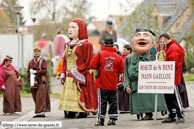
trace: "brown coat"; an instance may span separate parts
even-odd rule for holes
[[[117,31],[113,30],[112,29],[113,33],[114,34],[110,35],[107,30],[104,30],[100,32],[99,40],[99,44],[104,45],[104,39],[108,37],[114,38],[113,39],[113,43],[116,42],[116,32]]]
[[[40,63],[39,65],[40,61],[38,61],[35,65],[34,59],[30,60],[28,67],[27,76],[28,81],[30,82],[30,69],[36,70],[38,72],[34,75],[38,75],[37,78],[37,80],[38,84],[42,84],[42,80],[41,76],[44,75],[46,76],[47,72],[47,64],[45,59],[41,58],[40,58],[42,63],[41,64],[41,70],[39,69]]]
[[[45,75],[46,77],[47,71],[47,64],[45,59],[40,58],[41,60],[40,62],[40,60],[36,63],[35,64],[34,59],[30,60],[28,67],[27,74],[27,78],[30,83],[30,69],[36,70],[38,72],[35,75],[37,76],[38,74],[37,80],[38,84],[38,88],[37,89],[31,88],[31,91],[32,95],[35,105],[35,114],[47,112],[50,112],[50,99],[48,87],[47,83],[43,83],[42,80],[41,76]],[[41,70],[40,71],[39,66],[41,66]],[[41,65],[38,63],[42,62]]]
[[[19,83],[18,83],[16,74],[14,70],[8,70],[4,69],[4,70],[6,74],[6,88],[4,92],[3,90],[3,95],[4,99],[3,104],[3,112],[6,113],[10,113],[12,114],[17,111],[17,112],[21,112],[21,101],[19,89]]]

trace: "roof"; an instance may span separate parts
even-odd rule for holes
[[[100,35],[100,32],[96,30],[91,31],[93,32],[88,33],[88,36],[96,36]]]
[[[92,21],[92,24],[96,27],[97,31],[101,32],[102,31],[106,29],[105,25],[105,21]]]
[[[194,22],[193,24],[194,18],[194,11],[192,11],[192,12],[188,18],[187,18],[178,30],[179,31],[175,34],[174,35],[174,39],[175,37],[178,43],[181,42],[182,39],[189,35],[194,33],[193,29],[190,29],[194,27]]]
[[[168,31],[172,26],[185,11],[189,6],[188,5],[187,0],[144,0],[136,9],[123,23],[117,30],[117,32],[121,34],[125,39],[130,40],[127,38],[130,38],[132,34],[126,35],[127,34],[123,34],[123,29],[129,26],[129,24],[133,31],[137,28],[146,28],[151,29],[151,26],[145,26],[145,22],[149,22],[152,20],[151,17],[152,16],[145,17],[144,13],[147,13],[143,10],[146,8],[149,8],[149,15],[151,15],[155,6],[157,10],[160,17],[161,16],[162,16],[163,22],[163,26],[161,29],[157,29],[157,31],[156,33],[160,34]],[[136,16],[137,21],[131,20],[134,16],[134,14],[139,16]],[[146,20],[142,20],[142,17],[146,18],[144,19]],[[184,27],[180,28],[183,29],[184,29]]]
[[[109,15],[109,17],[111,17],[116,20],[116,23],[119,27],[123,22],[128,16],[129,15]]]
[[[90,26],[95,27],[90,30],[88,30],[88,35],[91,36],[97,36],[101,33],[100,32],[106,29],[105,23],[107,22],[105,21],[92,21],[90,25],[89,23],[90,27],[92,27]],[[115,27],[120,26],[122,23],[127,17],[126,15],[109,15],[109,17],[112,17],[116,22],[116,23]]]

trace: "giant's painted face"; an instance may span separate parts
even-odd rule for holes
[[[70,22],[68,31],[69,33],[69,37],[73,39],[77,39],[79,34],[79,27],[76,22]]]
[[[140,55],[149,53],[152,42],[152,40],[150,34],[147,32],[139,32],[135,34],[133,40],[133,42],[135,53]]]

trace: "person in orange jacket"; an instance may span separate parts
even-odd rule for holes
[[[62,69],[64,58],[62,57],[57,66],[57,68],[55,74],[57,79],[60,79],[60,76]],[[64,55],[66,53],[63,53],[63,57]]]
[[[60,79],[60,75],[62,70],[63,62],[63,57],[59,62],[57,66],[57,68],[55,74],[57,79]]]

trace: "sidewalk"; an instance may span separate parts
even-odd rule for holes
[[[39,122],[44,121],[61,121],[62,123],[62,128],[65,129],[194,129],[194,83],[187,83],[187,90],[189,99],[190,109],[185,112],[185,123],[175,124],[177,123],[162,124],[161,121],[165,119],[167,115],[163,116],[162,117],[160,112],[157,113],[157,123],[158,124],[154,125],[154,120],[143,121],[137,119],[136,115],[124,114],[119,114],[118,121],[116,121],[116,125],[114,126],[107,126],[108,119],[108,115],[106,115],[105,122],[105,126],[97,127],[93,125],[96,123],[96,115],[89,115],[88,118],[76,119],[68,119],[64,118],[64,114],[62,110],[58,110],[59,99],[55,98],[51,98],[51,112],[50,116],[46,116],[45,118],[31,118],[34,114],[34,103],[32,99],[33,98],[22,98],[22,111],[19,115],[3,116],[2,114],[2,110],[3,106],[2,105],[3,99],[4,98],[0,97],[0,120],[3,121],[35,121]],[[52,83],[53,83],[53,92],[57,92],[60,93],[62,89],[62,85],[61,85],[59,80],[54,79]],[[23,129],[25,128],[20,128]]]

